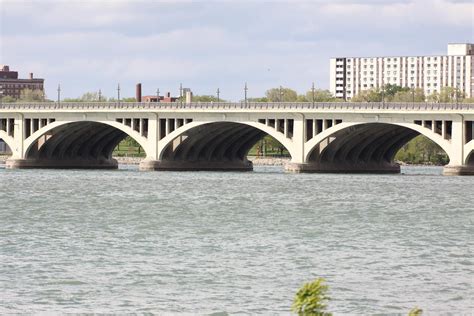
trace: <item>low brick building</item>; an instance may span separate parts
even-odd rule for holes
[[[0,97],[10,96],[16,99],[20,99],[21,91],[25,89],[36,90],[44,91],[44,79],[37,78],[33,78],[33,73],[30,73],[28,79],[18,79],[18,71],[10,71],[9,66],[7,65],[0,65]]]
[[[144,96],[142,98],[142,102],[178,102],[176,101],[180,98],[176,97],[172,97],[170,92],[169,92],[164,96],[159,96],[159,100],[156,99],[158,99],[156,95],[152,95]]]

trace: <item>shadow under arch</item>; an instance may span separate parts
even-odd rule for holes
[[[266,135],[271,135],[265,131],[256,127],[243,123],[223,121],[202,124],[191,128],[183,132],[169,141],[165,147],[161,152],[159,160],[153,169],[158,170],[178,170],[182,171],[191,170],[246,171],[253,170],[253,163],[247,159],[247,155],[251,148]],[[283,144],[282,145],[290,152],[289,148]]]
[[[133,136],[118,128],[105,123],[90,121],[78,121],[59,124],[38,134],[29,142],[24,155],[25,159],[15,160],[8,165],[7,160],[7,166],[13,168],[60,168],[99,169],[116,169],[118,165],[117,161],[112,158],[112,153],[115,147],[127,136]]]
[[[10,155],[12,154],[14,147],[13,148],[14,141],[12,137],[7,135],[7,133],[3,131],[0,130],[0,142],[2,142],[2,144],[0,148],[0,153],[4,153]]]
[[[400,173],[400,166],[394,162],[394,157],[401,148],[411,140],[422,133],[409,127],[396,124],[384,123],[362,123],[349,126],[330,134],[314,146],[307,157],[306,171],[318,172],[377,173]],[[438,143],[433,138],[428,136],[429,139],[441,147],[441,148],[449,157],[449,153]],[[427,136],[425,132],[423,135]]]

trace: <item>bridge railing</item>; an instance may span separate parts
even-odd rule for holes
[[[0,103],[0,109],[7,110],[111,110],[186,110],[289,110],[392,110],[419,111],[442,110],[474,110],[474,103],[424,103],[366,102],[257,102],[203,102],[185,103],[175,102],[169,103],[161,102],[159,103],[151,102],[47,102],[33,102],[29,103]]]

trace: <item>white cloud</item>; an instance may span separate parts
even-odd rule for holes
[[[0,0],[1,20],[0,63],[7,63],[24,74],[31,71],[47,79],[47,86],[54,82],[64,83],[66,93],[76,96],[88,89],[108,85],[110,90],[118,80],[132,94],[134,82],[142,81],[149,86],[163,86],[174,87],[181,81],[200,89],[197,94],[213,92],[218,85],[224,91],[235,91],[231,98],[240,98],[242,82],[247,81],[252,84],[252,94],[262,95],[265,89],[282,84],[304,91],[314,80],[318,86],[328,87],[328,57],[342,55],[369,55],[426,54],[444,52],[447,42],[472,40],[472,3],[468,1],[427,0],[369,1],[348,0],[324,1],[275,1],[269,2],[241,1],[15,1]]]

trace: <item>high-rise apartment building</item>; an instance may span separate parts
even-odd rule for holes
[[[410,88],[422,88],[426,96],[438,92],[444,87],[452,87],[457,88],[464,93],[466,97],[474,97],[474,44],[448,44],[448,50],[447,55],[431,56],[401,56],[379,57],[339,57],[330,59],[330,92],[338,98],[349,100],[363,90],[382,88],[386,83]]]

